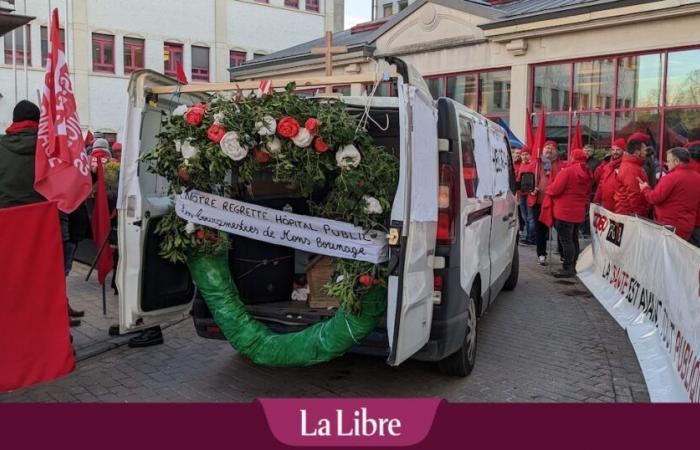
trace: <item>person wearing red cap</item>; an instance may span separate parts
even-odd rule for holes
[[[598,204],[610,211],[615,211],[615,202],[614,198],[617,187],[617,173],[621,164],[623,155],[625,151],[626,145],[625,140],[620,138],[614,141],[611,150],[610,159],[604,166],[602,170],[596,170],[594,177],[594,182],[597,183],[597,187],[594,199],[594,203]]]
[[[669,225],[674,227],[677,235],[686,240],[690,240],[693,234],[700,205],[700,176],[690,164],[691,158],[687,149],[678,147],[667,151],[667,162],[669,169],[669,173],[661,178],[657,186],[652,190],[648,183],[640,179],[638,181],[639,188],[648,203],[654,206],[655,220],[664,225]]]
[[[571,156],[571,165],[562,169],[545,193],[553,200],[553,212],[555,224],[562,248],[563,269],[553,275],[558,278],[570,278],[576,275],[575,267],[580,251],[578,238],[580,225],[586,220],[585,206],[589,200],[593,184],[593,177],[587,166],[588,155],[582,149],[573,149]]]
[[[642,179],[646,183],[650,182],[643,166],[646,147],[650,140],[648,135],[641,133],[635,133],[628,139],[626,152],[623,156],[617,176],[616,190],[614,196],[615,207],[613,211],[618,214],[631,215],[636,215],[644,217],[648,217],[649,209],[649,205],[640,191],[638,179]]]
[[[546,265],[547,251],[547,242],[549,238],[549,226],[539,220],[546,192],[549,186],[557,176],[562,167],[559,161],[558,145],[553,141],[547,141],[544,145],[538,166],[537,177],[537,185],[534,192],[528,197],[528,204],[533,210],[533,214],[536,220],[536,242],[538,259],[539,265]]]

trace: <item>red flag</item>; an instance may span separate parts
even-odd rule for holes
[[[538,161],[541,155],[542,150],[546,141],[546,116],[544,106],[541,111],[538,129],[532,147],[533,158]]]
[[[58,8],[53,10],[49,42],[49,53],[41,102],[41,115],[37,139],[34,189],[49,200],[57,202],[58,209],[67,213],[73,212],[88,196],[92,188],[88,159],[85,153],[83,138],[64,51],[60,48]]]
[[[111,231],[111,224],[104,173],[104,168],[101,159],[97,157],[97,175],[96,190],[91,224],[94,241],[98,249],[102,248],[96,267],[98,271],[98,280],[101,285],[104,285],[106,277],[113,269],[113,254],[111,246],[106,241]]]
[[[534,135],[532,123],[532,117],[528,109],[527,112],[526,135],[526,143],[532,150],[532,148],[534,144]]]
[[[256,96],[259,98],[263,98],[261,97],[271,94],[273,90],[272,87],[272,81],[270,80],[261,80],[259,84],[259,88],[256,92]]]
[[[580,124],[580,118],[579,118],[576,125],[574,134],[569,150],[569,160],[571,160],[572,151],[575,149],[583,149],[583,143],[582,132]]]
[[[95,139],[93,134],[89,129],[86,134],[86,136],[84,140],[84,145],[87,146],[93,143]]]
[[[61,377],[73,371],[75,364],[70,338],[63,261],[62,241],[56,204],[51,201],[12,208],[0,208],[0,252],[3,256],[0,262],[0,271],[3,277],[0,286],[0,375],[0,392],[17,389]]]
[[[181,62],[177,61],[176,64],[176,76],[179,83],[183,85],[187,85],[188,84],[188,80]]]

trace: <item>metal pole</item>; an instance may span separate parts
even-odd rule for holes
[[[31,55],[30,42],[30,28],[28,24],[23,27],[24,49],[24,59],[23,57],[24,65],[25,87],[25,94],[24,99],[28,99],[28,65],[30,62],[27,57]],[[23,1],[24,6],[23,10],[25,17],[27,14],[27,0]]]

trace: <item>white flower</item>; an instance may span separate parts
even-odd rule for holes
[[[196,147],[192,146],[189,140],[181,144],[180,149],[180,150],[185,161],[188,161],[193,158],[198,154],[198,150]]]
[[[184,116],[184,115],[188,110],[188,106],[186,105],[180,105],[172,112],[172,116]]]
[[[272,155],[276,155],[280,153],[282,148],[282,141],[276,136],[269,140],[268,141],[266,147],[267,152]]]
[[[304,148],[310,146],[314,138],[311,134],[307,129],[302,127],[300,128],[298,133],[292,140],[297,147]]]
[[[245,147],[240,144],[238,132],[232,131],[226,133],[223,137],[220,143],[221,148],[223,153],[230,158],[235,161],[239,161],[243,159],[248,155],[248,151]]]
[[[273,117],[269,116],[265,116],[262,121],[256,122],[255,126],[257,133],[261,136],[271,136],[275,134],[277,126],[277,122]]]
[[[221,113],[215,113],[213,116],[214,122],[217,124],[222,124],[224,120],[225,114],[220,112]]]
[[[361,155],[358,149],[353,145],[351,144],[346,146],[342,149],[336,153],[336,158],[337,164],[340,168],[344,169],[355,168],[360,164],[361,160]]]
[[[383,214],[383,209],[379,200],[373,197],[369,196],[363,196],[363,200],[365,201],[365,205],[364,212],[368,214]]]
[[[192,222],[187,222],[186,227],[185,225],[185,230],[187,234],[193,234],[195,231],[195,224]]]

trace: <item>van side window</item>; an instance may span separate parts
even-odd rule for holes
[[[468,198],[476,198],[476,194],[479,180],[476,162],[474,155],[474,144],[471,132],[471,124],[468,119],[461,116],[459,120],[460,132],[460,141],[462,153],[463,176],[466,192]]]

